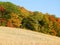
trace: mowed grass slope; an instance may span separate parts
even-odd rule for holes
[[[0,27],[0,45],[60,45],[60,38],[58,37],[48,35],[36,32],[35,32],[28,30],[16,28],[4,27]]]

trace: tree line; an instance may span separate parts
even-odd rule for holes
[[[14,27],[18,28],[29,29],[33,31],[41,32],[47,34],[54,35],[55,36],[59,36],[60,38],[60,18],[56,17],[55,15],[49,14],[48,13],[44,14],[42,12],[34,11],[35,12],[29,11],[27,10],[23,7],[18,6],[10,2],[0,2],[0,26]]]

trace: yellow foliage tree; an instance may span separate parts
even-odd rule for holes
[[[11,18],[12,24],[16,27],[20,27],[21,26],[21,22],[19,18],[19,16],[14,13],[11,13]]]

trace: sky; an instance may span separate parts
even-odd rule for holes
[[[15,4],[23,7],[30,11],[38,11],[43,13],[47,13],[55,15],[56,17],[60,17],[60,0],[0,0],[1,1],[7,1],[11,2]]]

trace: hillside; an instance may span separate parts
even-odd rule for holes
[[[32,12],[34,11],[29,11],[23,7],[16,5],[10,2],[0,2],[0,26],[12,27],[19,28],[28,29],[34,31],[41,32],[47,34],[54,35],[55,36],[59,36],[60,38],[60,18],[56,17],[55,15],[47,13],[45,14],[41,13],[43,12],[36,11]]]
[[[28,30],[16,28],[4,27],[0,27],[0,45],[60,45],[60,38],[57,37],[44,34],[35,32]]]

